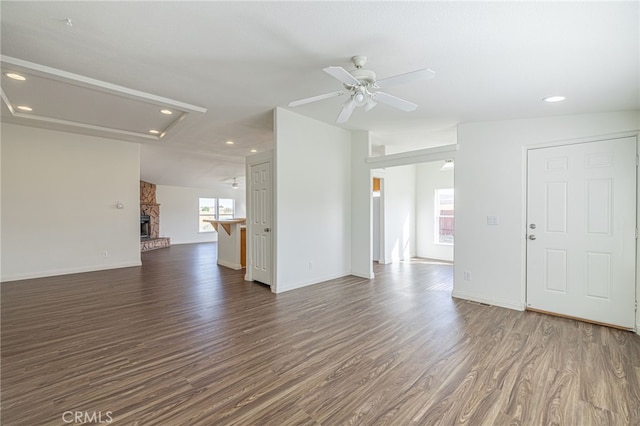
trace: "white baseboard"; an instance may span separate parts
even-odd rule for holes
[[[66,275],[80,273],[99,271],[104,270],[117,269],[129,267],[137,267],[142,265],[142,261],[135,261],[131,262],[125,262],[108,265],[94,265],[81,267],[67,268],[35,272],[13,274],[2,277],[1,282],[6,282],[22,280],[48,277]]]
[[[327,281],[344,277],[352,275],[351,273],[345,272],[344,273],[335,275],[322,277],[310,280],[296,282],[296,283],[289,284],[284,287],[281,285],[271,286],[273,291],[275,287],[275,293],[280,293],[312,285],[321,283]]]
[[[525,310],[525,306],[520,303],[514,303],[513,301],[507,300],[488,297],[484,297],[473,294],[457,291],[454,289],[452,293],[452,297],[486,304],[505,308],[514,310],[523,311]]]
[[[367,279],[371,279],[375,278],[375,274],[374,273],[366,274],[360,274],[352,272],[351,275],[361,278]]]
[[[238,263],[238,264],[230,262],[226,262],[228,261],[218,259],[217,264],[222,266],[226,267],[236,270],[244,269],[242,265]]]

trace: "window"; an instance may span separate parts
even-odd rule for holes
[[[200,198],[199,199],[199,232],[203,233],[210,232],[214,232],[215,230],[211,224],[203,221],[207,220],[221,220],[234,218],[235,212],[235,204],[233,199]]]
[[[437,189],[435,192],[435,243],[442,244],[454,244],[454,192],[453,188],[448,188],[446,189]]]
[[[230,219],[234,217],[234,199],[218,199],[218,219],[222,220],[226,219]]]

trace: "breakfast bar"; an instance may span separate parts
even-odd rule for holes
[[[236,218],[224,220],[204,220],[211,224],[218,233],[218,255],[217,264],[226,267],[237,270],[244,268],[246,265],[246,218]]]

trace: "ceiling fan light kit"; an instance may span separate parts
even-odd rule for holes
[[[418,105],[378,90],[390,86],[404,84],[419,80],[425,80],[435,77],[435,72],[428,68],[377,80],[375,72],[363,68],[367,61],[366,56],[353,56],[351,60],[356,68],[350,72],[339,66],[330,66],[322,70],[343,83],[345,90],[338,91],[303,99],[289,103],[290,108],[330,98],[348,94],[350,98],[346,100],[335,122],[340,123],[347,122],[356,107],[363,107],[368,112],[380,102],[390,106],[407,112],[415,110]]]

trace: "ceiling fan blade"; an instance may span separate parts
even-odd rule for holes
[[[338,66],[330,66],[322,70],[327,73],[333,77],[339,80],[343,83],[349,86],[360,86],[360,81],[356,79],[356,78],[343,68]]]
[[[390,86],[403,84],[419,80],[424,80],[431,79],[435,77],[435,72],[432,70],[427,68],[425,69],[419,70],[394,76],[389,77],[379,80],[374,83],[377,87],[381,88],[385,88]]]
[[[416,109],[418,105],[413,103],[394,96],[388,94],[383,92],[377,92],[372,94],[372,98],[376,101],[381,102],[404,111],[408,112],[412,111]]]
[[[347,121],[353,112],[356,106],[356,103],[352,97],[350,97],[344,104],[342,109],[339,115],[336,120],[336,123],[342,123]]]
[[[289,107],[293,107],[305,104],[322,100],[343,95],[346,92],[342,91],[338,91],[334,92],[321,95],[311,97],[300,100],[290,102],[288,105]]]

